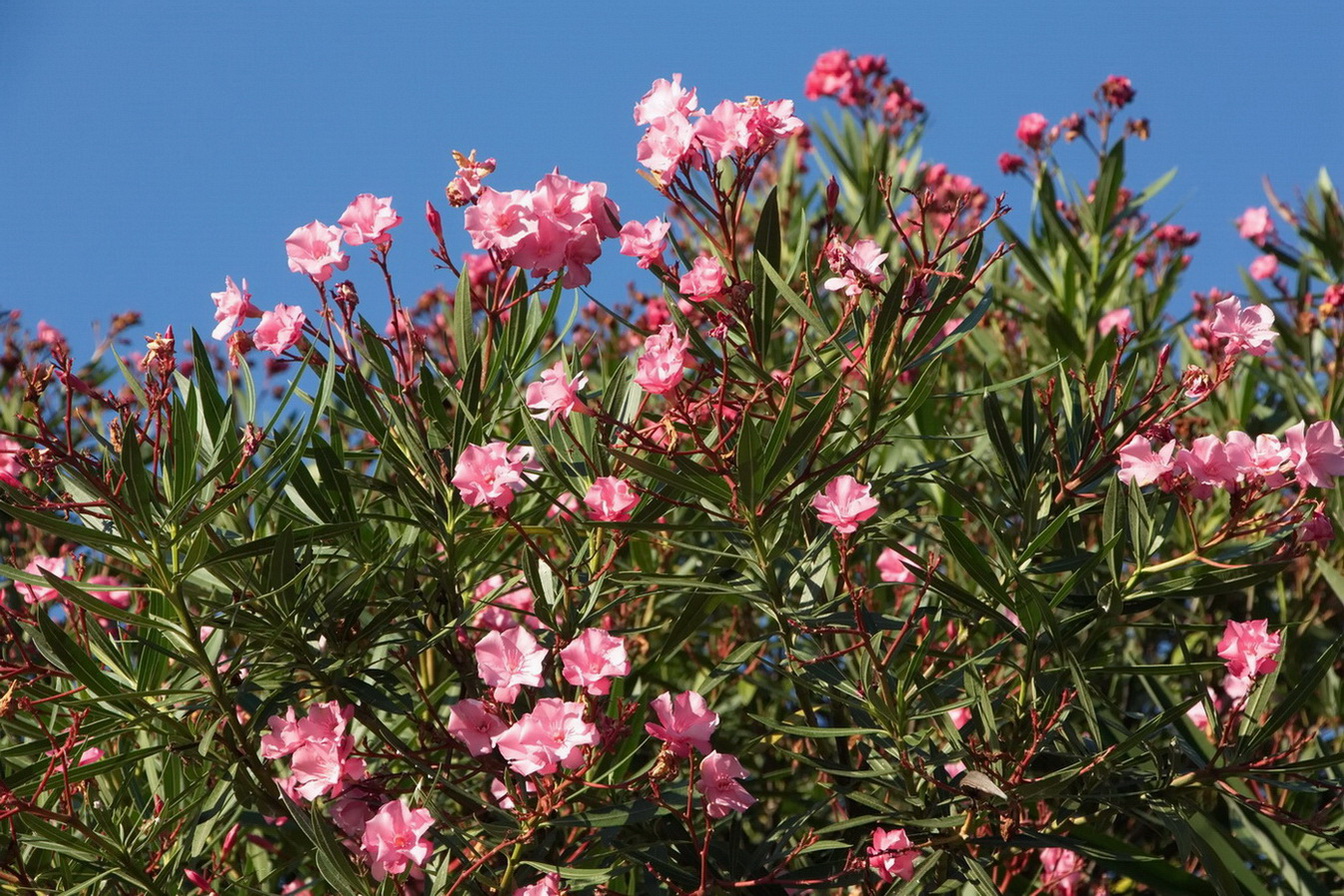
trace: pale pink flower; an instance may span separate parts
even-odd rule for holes
[[[551,872],[545,875],[535,883],[515,890],[513,896],[558,896],[561,892],[561,879],[559,873]]]
[[[1193,704],[1186,713],[1186,717],[1198,728],[1207,735],[1211,735],[1213,728],[1208,713],[1206,701],[1202,700]],[[1216,704],[1216,698],[1212,689],[1207,689],[1208,703]]]
[[[585,374],[580,374],[572,380],[567,378],[563,361],[558,361],[551,367],[542,371],[540,380],[529,384],[526,390],[525,399],[527,406],[534,410],[532,416],[552,422],[557,418],[567,418],[574,408],[582,406],[577,393],[587,385],[587,378]]]
[[[368,193],[358,195],[347,208],[338,221],[339,225],[344,229],[344,241],[352,247],[366,243],[383,244],[390,242],[392,238],[388,231],[402,222],[402,219],[391,206],[392,196],[380,198]]]
[[[1021,117],[1017,129],[1017,135],[1018,139],[1034,150],[1040,148],[1045,132],[1049,125],[1048,120],[1042,115],[1038,113],[1029,113]]]
[[[478,628],[502,631],[516,627],[520,624],[519,614],[530,627],[540,627],[541,623],[532,612],[536,598],[529,588],[523,585],[507,592],[496,595],[496,591],[503,588],[505,583],[503,576],[496,574],[479,584],[474,591],[474,599],[488,603],[474,617],[472,625]]]
[[[343,231],[338,227],[325,225],[318,221],[314,221],[309,224],[294,230],[286,240],[286,247],[291,272],[306,274],[319,284],[331,278],[333,268],[345,271],[349,263],[349,257],[339,249]]]
[[[868,864],[877,874],[881,881],[889,882],[898,878],[909,881],[914,875],[914,859],[919,853],[912,845],[904,829],[898,828],[889,830],[878,827],[874,829],[871,845],[867,846],[867,856]]]
[[[1268,352],[1276,336],[1273,311],[1266,305],[1255,305],[1242,308],[1240,300],[1235,297],[1230,297],[1215,304],[1215,317],[1210,329],[1213,336],[1223,341],[1225,350],[1230,356],[1246,351],[1254,355],[1263,356]]]
[[[483,755],[492,749],[494,737],[501,733],[508,727],[506,722],[498,716],[488,711],[481,701],[473,699],[464,699],[449,707],[448,733],[465,746],[472,755]]]
[[[83,766],[101,760],[105,754],[100,748],[94,747],[90,747],[82,752],[77,762],[77,766]]]
[[[63,579],[67,578],[67,560],[63,557],[36,556],[25,565],[23,572],[39,577],[46,572]],[[43,584],[32,585],[15,580],[15,587],[26,603],[36,604],[59,599],[60,595],[56,588]]]
[[[270,716],[269,723],[272,734],[262,735],[260,755],[264,759],[275,759],[290,755],[302,744],[303,740],[299,733],[294,707],[288,707],[285,716]]]
[[[25,450],[22,444],[11,438],[0,435],[0,481],[12,486],[20,486],[19,478],[26,469],[19,457]]]
[[[583,687],[589,695],[599,696],[609,693],[612,678],[623,677],[629,673],[630,665],[623,639],[599,628],[588,628],[561,650],[560,655],[563,662],[563,678],[577,687]]]
[[[848,534],[857,530],[859,524],[875,514],[880,503],[870,495],[870,486],[860,483],[853,476],[841,475],[826,485],[822,492],[813,497],[812,504],[822,522],[834,525],[838,532]]]
[[[672,391],[684,378],[684,369],[689,363],[688,347],[690,338],[680,336],[672,323],[661,325],[658,332],[645,339],[644,352],[637,361],[637,371],[633,381],[650,394],[664,394]]]
[[[948,711],[949,719],[955,728],[959,729],[972,719],[972,711],[967,707],[958,707]]]
[[[1206,499],[1211,497],[1215,488],[1235,490],[1238,480],[1238,469],[1228,458],[1224,444],[1215,436],[1210,435],[1196,438],[1189,449],[1182,447],[1175,453],[1174,472],[1188,474],[1192,483],[1190,494],[1197,499]]]
[[[1245,209],[1247,210],[1236,221],[1241,238],[1250,240],[1257,245],[1263,246],[1267,239],[1275,233],[1275,227],[1266,206]]]
[[[1083,871],[1086,861],[1082,856],[1070,850],[1057,847],[1051,847],[1040,850],[1040,859],[1042,867],[1042,884],[1051,896],[1076,896],[1080,891],[1083,881]]]
[[[695,123],[694,134],[700,148],[707,152],[711,160],[715,162],[732,155],[746,152],[752,141],[750,126],[754,111],[747,105],[725,99],[710,113],[699,118]]]
[[[410,809],[402,798],[384,804],[367,823],[361,838],[361,844],[369,861],[370,871],[375,880],[381,881],[390,874],[395,875],[403,873],[409,865],[424,866],[432,849],[432,844],[421,837],[434,823],[427,809]]]
[[[1333,421],[1323,420],[1307,426],[1302,421],[1286,431],[1285,437],[1290,455],[1290,461],[1295,467],[1297,480],[1306,485],[1327,488],[1333,488],[1333,477],[1344,475],[1344,446],[1339,429]]]
[[[1252,620],[1246,623],[1228,621],[1223,638],[1218,645],[1217,654],[1226,660],[1228,673],[1233,676],[1254,679],[1274,671],[1279,663],[1273,658],[1281,646],[1281,634],[1268,632],[1267,620]]]
[[[475,646],[475,658],[477,669],[483,683],[493,688],[493,695],[496,701],[510,704],[515,701],[522,686],[539,687],[543,682],[542,673],[547,651],[541,647],[528,629],[519,626],[503,631],[490,631]]]
[[[757,801],[739,782],[739,780],[749,775],[735,756],[714,751],[705,756],[701,763],[699,780],[695,788],[704,795],[706,802],[705,809],[710,818],[722,818],[733,812],[743,812]]]
[[[468,445],[460,455],[451,481],[464,501],[471,506],[487,505],[497,510],[507,509],[516,494],[526,487],[524,476],[526,458],[516,449],[511,451],[506,442],[496,441],[483,446]]]
[[[831,269],[836,275],[824,281],[823,287],[828,290],[841,292],[850,297],[856,297],[866,289],[876,289],[887,277],[881,266],[888,256],[873,240],[863,239],[850,246],[838,240],[833,241],[827,248],[826,255]]]
[[[687,691],[674,696],[666,691],[650,703],[658,718],[658,724],[646,723],[644,728],[648,734],[665,742],[669,751],[677,756],[689,757],[693,749],[709,754],[711,748],[710,739],[719,723],[719,715],[708,709],[705,699],[697,692]]]
[[[551,518],[574,519],[579,507],[579,499],[572,492],[565,492],[557,496],[555,503],[547,511],[547,516]]]
[[[632,221],[625,223],[619,233],[621,243],[620,254],[638,258],[637,266],[645,270],[655,263],[661,267],[665,266],[663,255],[667,246],[667,237],[670,227],[669,223],[656,218],[643,223]]]
[[[510,795],[508,788],[500,778],[493,778],[489,786],[489,792],[499,806],[506,810],[512,810],[516,804]],[[529,794],[536,793],[536,785],[532,780],[524,781],[523,791]]]
[[[1272,254],[1264,254],[1253,260],[1249,265],[1248,272],[1253,279],[1261,280],[1273,277],[1278,272],[1278,258]]]
[[[335,700],[311,706],[306,717],[298,721],[290,735],[298,744],[291,754],[294,790],[305,799],[311,800],[325,794],[335,797],[340,794],[348,782],[363,779],[365,772],[364,761],[351,756],[355,740],[344,732],[354,713],[354,706],[341,707]]]
[[[880,553],[876,564],[882,581],[891,583],[906,584],[914,583],[917,579],[915,573],[908,567],[902,554],[892,547],[886,547]]]
[[[1224,676],[1220,685],[1225,696],[1234,704],[1241,702],[1249,693],[1254,681],[1251,677],[1235,675],[1230,673]]]
[[[1250,483],[1259,480],[1266,488],[1277,489],[1286,483],[1286,477],[1281,471],[1282,466],[1290,460],[1291,451],[1272,435],[1262,433],[1253,440],[1245,432],[1233,431],[1226,436],[1225,447],[1227,460],[1235,467],[1243,481]]]
[[[703,167],[703,157],[696,149],[694,125],[684,116],[672,115],[652,123],[637,145],[637,161],[654,173],[658,181],[663,184],[669,183],[674,176],[678,167],[684,163],[696,168]]]
[[[264,312],[252,336],[253,343],[257,348],[270,351],[278,356],[297,343],[302,336],[306,318],[301,307],[278,304],[274,311]]]
[[[214,316],[218,323],[212,333],[214,339],[222,339],[231,330],[241,325],[248,317],[256,316],[261,313],[250,301],[251,295],[248,291],[248,281],[244,278],[240,289],[230,277],[226,276],[226,285],[224,291],[211,293],[216,309]]]
[[[582,747],[595,745],[599,738],[596,726],[583,719],[584,707],[581,703],[568,702],[555,698],[542,698],[537,700],[533,711],[526,714],[494,740],[495,746],[514,772],[521,775],[552,774],[561,766],[572,769],[581,766],[584,760]]]
[[[628,481],[615,477],[598,477],[587,492],[583,500],[588,510],[588,517],[594,521],[607,522],[623,522],[630,520],[630,511],[639,503],[640,497],[631,487]]]
[[[722,298],[725,292],[727,272],[717,259],[707,254],[701,254],[695,260],[691,269],[679,279],[678,290],[691,302],[701,302]]]
[[[1134,331],[1132,310],[1128,308],[1120,308],[1108,312],[1102,315],[1098,322],[1097,327],[1099,335],[1105,336],[1114,331],[1119,331],[1120,335]]]
[[[650,89],[634,107],[634,119],[636,124],[651,125],[670,116],[679,115],[688,118],[699,109],[695,88],[688,90],[681,86],[681,73],[675,73],[671,82],[664,79],[655,80]]]
[[[481,180],[496,169],[496,161],[493,157],[478,162],[475,157],[476,150],[472,149],[469,155],[464,155],[455,149],[452,153],[458,168],[454,177],[445,190],[446,195],[452,205],[458,207],[465,205],[478,197],[482,191]]]
[[[114,577],[103,575],[96,575],[90,577],[87,581],[88,586],[102,586],[98,588],[89,588],[88,593],[93,597],[119,609],[125,610],[129,608],[131,597],[131,592],[125,588],[122,582]]]

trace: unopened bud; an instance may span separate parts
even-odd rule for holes
[[[837,207],[840,190],[836,177],[832,176],[829,181],[826,188],[826,209],[828,214],[833,214]]]
[[[425,213],[428,225],[437,239],[443,240],[441,216],[431,202],[427,200]]]

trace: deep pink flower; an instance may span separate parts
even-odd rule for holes
[[[1060,847],[1051,847],[1040,850],[1040,859],[1042,867],[1042,885],[1051,896],[1076,896],[1080,891],[1083,881],[1083,870],[1085,866],[1085,859],[1077,853]]]
[[[1330,544],[1335,539],[1335,531],[1329,517],[1317,508],[1307,517],[1298,533],[1298,541],[1303,544],[1317,544],[1323,546]]]
[[[670,227],[669,223],[656,218],[643,223],[632,221],[625,223],[619,233],[621,243],[620,254],[638,258],[637,266],[646,269],[655,264],[661,267],[665,266],[663,254],[667,246],[667,237]]]
[[[278,304],[273,311],[264,312],[252,336],[253,343],[257,348],[270,351],[277,356],[296,344],[302,336],[306,317],[300,307]]]
[[[1018,139],[1034,150],[1040,148],[1044,134],[1049,125],[1048,120],[1042,115],[1038,113],[1029,113],[1020,118],[1017,130]]]
[[[1344,446],[1339,429],[1333,421],[1322,420],[1308,426],[1300,422],[1285,432],[1285,437],[1291,462],[1295,467],[1298,481],[1309,486],[1332,488],[1334,484],[1333,478],[1344,474]]]
[[[483,446],[469,445],[459,457],[451,482],[468,505],[475,506],[487,505],[497,510],[502,510],[510,505],[515,495],[525,487],[524,471],[528,457],[517,449],[510,450],[506,442],[496,441]]]
[[[1226,660],[1228,673],[1234,677],[1254,679],[1274,671],[1279,663],[1273,658],[1281,646],[1281,635],[1268,632],[1267,621],[1262,619],[1244,623],[1233,621],[1227,623],[1224,635],[1218,645],[1217,654]]]
[[[1260,255],[1250,263],[1248,271],[1252,279],[1261,280],[1273,277],[1278,272],[1278,258],[1272,254]]]
[[[824,281],[823,288],[841,292],[850,297],[856,297],[866,289],[876,289],[885,279],[885,273],[882,269],[882,263],[888,256],[874,240],[864,239],[856,242],[852,247],[838,240],[833,241],[826,249],[827,260],[835,275]]]
[[[902,554],[892,547],[883,548],[876,563],[882,581],[891,583],[910,584],[917,580],[915,573],[909,569]]]
[[[571,380],[566,377],[564,361],[557,361],[553,366],[542,372],[540,380],[529,384],[526,390],[525,399],[527,406],[533,410],[532,416],[553,422],[557,418],[567,418],[574,409],[581,406],[578,396],[579,391],[587,385],[587,378],[584,373]]]
[[[515,890],[512,896],[558,896],[561,892],[561,879],[559,873],[551,872],[545,875],[535,883]]]
[[[402,222],[402,219],[391,206],[392,196],[380,198],[368,193],[358,195],[347,208],[338,221],[344,231],[345,242],[353,247],[365,243],[382,244],[390,242],[392,238],[388,231]]]
[[[286,240],[286,248],[291,272],[306,274],[319,284],[331,278],[333,268],[344,270],[348,267],[349,257],[339,249],[343,231],[338,227],[325,225],[318,221],[313,221],[308,225],[295,229]]]
[[[492,749],[494,737],[501,733],[508,727],[506,722],[498,716],[488,711],[481,701],[473,699],[464,699],[450,706],[447,728],[448,733],[465,746],[472,755],[483,755]]]
[[[637,361],[637,371],[633,381],[646,391],[653,394],[664,394],[673,390],[684,378],[684,369],[689,362],[688,347],[690,338],[680,336],[672,323],[661,325],[658,332],[645,339],[644,352]]]
[[[629,673],[630,667],[624,642],[621,638],[599,628],[588,628],[559,652],[563,663],[563,677],[571,684],[583,688],[592,696],[609,694],[612,678],[623,677]]]
[[[898,878],[909,881],[914,875],[914,860],[918,852],[912,845],[904,829],[898,828],[887,830],[879,827],[874,829],[872,843],[867,848],[868,865],[877,873],[881,881],[889,882]]]
[[[1269,350],[1272,342],[1276,337],[1273,311],[1266,305],[1254,305],[1242,308],[1240,300],[1235,297],[1230,297],[1215,304],[1215,317],[1211,327],[1212,335],[1224,341],[1224,349],[1230,356],[1245,351],[1258,356],[1264,356]]]
[[[873,516],[879,507],[879,502],[870,495],[870,486],[860,483],[852,476],[842,475],[828,483],[824,490],[813,498],[812,505],[821,521],[835,526],[838,532],[846,534],[856,531],[858,524]]]
[[[858,85],[855,67],[849,53],[841,48],[821,54],[806,77],[804,87],[804,94],[807,99],[814,100],[824,96],[837,97],[842,106],[853,104]]]
[[[427,809],[410,809],[402,798],[384,804],[366,824],[361,839],[361,844],[369,861],[370,871],[375,880],[381,881],[390,874],[395,875],[403,873],[409,865],[424,866],[432,849],[432,844],[421,837],[434,823]]]
[[[1026,162],[1024,158],[1018,155],[1012,153],[1004,152],[999,155],[997,162],[1002,173],[1007,174],[1013,174],[1023,170],[1026,166]]]
[[[696,789],[705,796],[707,814],[712,818],[722,818],[733,812],[743,812],[757,801],[739,782],[739,780],[749,775],[735,756],[719,753],[715,751],[705,756],[701,763],[700,776]]]
[[[246,318],[259,315],[260,311],[250,303],[251,296],[248,290],[247,279],[243,279],[241,289],[230,278],[226,276],[226,285],[223,291],[210,294],[217,308],[214,317],[218,323],[212,333],[214,339],[222,339],[230,330],[241,325]]]
[[[1119,330],[1121,334],[1134,331],[1132,311],[1128,308],[1119,308],[1103,314],[1098,321],[1097,327],[1099,335],[1105,336],[1115,330]]]
[[[46,572],[63,579],[67,578],[67,560],[63,557],[36,556],[25,565],[23,572],[40,577]],[[59,599],[59,592],[53,587],[43,584],[32,585],[16,581],[14,586],[27,604],[36,604]]]
[[[581,703],[568,702],[555,698],[542,698],[537,700],[533,711],[526,714],[494,740],[495,746],[514,772],[521,775],[552,774],[560,767],[577,768],[584,762],[582,747],[597,744],[599,737],[596,727],[584,719],[584,707]]]
[[[120,580],[110,576],[102,575],[94,575],[87,580],[87,586],[101,586],[97,588],[89,588],[88,593],[93,597],[119,609],[125,610],[129,608],[131,597],[131,593]]]
[[[623,522],[630,520],[630,512],[639,502],[639,496],[631,487],[628,481],[615,477],[606,476],[597,478],[584,497],[584,503],[588,509],[589,518],[595,521],[608,522]]]
[[[1267,239],[1275,233],[1275,227],[1266,206],[1245,209],[1247,210],[1236,221],[1241,238],[1250,240],[1257,245],[1263,246]]]
[[[722,298],[725,292],[727,272],[717,259],[707,254],[701,254],[695,260],[691,270],[681,276],[678,286],[679,291],[691,302],[701,302]]]
[[[1101,86],[1100,91],[1106,102],[1118,109],[1130,103],[1134,98],[1136,93],[1128,77],[1113,75],[1109,75]]]
[[[475,646],[475,657],[478,673],[485,684],[493,688],[493,695],[496,701],[510,704],[514,702],[522,686],[539,687],[543,682],[542,673],[547,651],[541,647],[528,629],[521,625],[507,630],[488,632]]]
[[[669,751],[677,756],[689,757],[693,748],[705,754],[711,751],[710,739],[719,723],[719,714],[709,710],[703,696],[693,691],[687,691],[675,696],[665,692],[650,703],[658,718],[658,725],[651,722],[645,724],[645,729],[648,734],[665,742]]]

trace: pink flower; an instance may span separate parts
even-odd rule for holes
[[[483,446],[471,445],[464,449],[456,465],[452,482],[464,501],[471,506],[487,505],[497,510],[502,510],[510,505],[515,495],[525,487],[524,471],[527,457],[520,449],[510,450],[506,442],[496,441]]]
[[[887,546],[880,554],[876,564],[882,581],[901,584],[909,584],[916,581],[916,575],[909,568],[900,552],[893,548]]]
[[[37,556],[30,560],[22,570],[26,573],[41,578],[44,571],[63,579],[67,578],[67,560],[63,557]],[[14,585],[27,604],[36,604],[59,599],[59,593],[55,588],[45,584],[32,585],[16,581]]]
[[[1285,437],[1290,455],[1289,459],[1295,467],[1298,481],[1307,485],[1328,488],[1333,488],[1333,477],[1344,475],[1344,442],[1334,421],[1319,421],[1308,426],[1301,422],[1286,431]]]
[[[676,73],[671,82],[664,79],[656,79],[650,89],[634,107],[634,119],[636,124],[651,125],[670,116],[679,115],[687,118],[699,110],[695,88],[688,90],[681,86],[681,73]]]
[[[512,726],[494,739],[495,746],[514,772],[521,775],[552,774],[560,767],[577,768],[584,762],[582,747],[596,744],[599,738],[596,726],[583,719],[584,707],[581,703],[567,702],[554,697],[537,699],[534,710],[524,715]]]
[[[306,274],[319,284],[331,278],[333,268],[344,270],[348,267],[349,257],[339,250],[342,234],[341,228],[325,225],[318,221],[313,221],[308,225],[295,229],[286,240],[286,248],[291,272]]]
[[[634,382],[650,394],[664,394],[673,390],[684,378],[684,368],[689,364],[688,347],[690,338],[679,336],[674,325],[669,323],[661,326],[657,332],[645,339],[644,352],[637,361],[637,371]]]
[[[552,422],[557,418],[567,418],[573,410],[581,405],[578,396],[579,391],[584,388],[587,383],[586,375],[580,374],[572,380],[567,379],[563,361],[557,361],[554,365],[541,373],[541,379],[528,385],[525,396],[527,406],[534,411],[533,416],[539,419],[547,419]]]
[[[1249,274],[1253,279],[1260,280],[1271,278],[1278,272],[1278,258],[1272,254],[1264,254],[1253,260],[1249,266]]]
[[[253,343],[258,349],[267,350],[278,356],[298,342],[302,335],[306,317],[300,307],[278,304],[274,311],[263,312],[252,338]]]
[[[659,720],[659,724],[645,723],[645,729],[648,734],[665,742],[669,751],[677,756],[688,757],[694,749],[707,754],[711,749],[710,738],[720,722],[718,714],[709,710],[703,696],[693,691],[686,691],[674,697],[666,692],[653,700],[651,705]]]
[[[1097,325],[1098,332],[1101,336],[1105,336],[1115,330],[1119,330],[1121,334],[1133,332],[1133,318],[1132,311],[1128,308],[1119,308],[1103,314]]]
[[[587,492],[583,500],[588,509],[590,519],[603,522],[623,522],[630,520],[630,512],[638,503],[640,499],[631,487],[628,481],[609,476],[597,478]]]
[[[504,631],[490,631],[475,646],[475,657],[478,673],[483,683],[493,688],[493,696],[498,702],[511,704],[515,701],[522,686],[537,687],[543,683],[542,672],[547,652],[526,627],[518,626]]]
[[[813,498],[812,505],[821,521],[835,526],[838,532],[848,534],[857,530],[858,524],[873,516],[879,507],[878,501],[870,496],[870,486],[859,483],[853,476],[843,475],[829,482],[822,492]]]
[[[496,160],[491,158],[478,162],[475,157],[476,152],[474,148],[467,156],[458,151],[454,150],[452,154],[458,166],[455,176],[446,188],[445,193],[452,206],[459,207],[467,204],[479,196],[482,190],[481,182],[483,178],[493,172],[496,167]]]
[[[1003,174],[1013,174],[1023,170],[1026,166],[1026,162],[1024,158],[1018,155],[1011,153],[1005,152],[1000,154],[997,160],[998,165]]]
[[[1304,545],[1317,544],[1323,546],[1330,544],[1335,539],[1335,531],[1329,517],[1324,514],[1320,509],[1316,509],[1306,519],[1298,533],[1298,541]]]
[[[630,665],[623,640],[600,628],[588,628],[559,652],[563,663],[563,676],[570,684],[585,688],[590,695],[599,696],[609,693],[612,677],[623,677],[629,673]]]
[[[23,474],[26,468],[20,459],[25,450],[22,444],[15,440],[8,437],[0,436],[0,481],[15,487],[20,485],[19,477]]]
[[[863,239],[850,246],[837,240],[832,242],[827,248],[826,255],[831,268],[836,275],[824,281],[823,286],[826,290],[839,291],[850,297],[856,297],[866,289],[876,289],[886,278],[881,266],[888,256],[873,240]]]
[[[1266,206],[1245,209],[1243,215],[1236,220],[1240,236],[1251,241],[1257,245],[1263,246],[1267,239],[1275,233],[1275,227]]]
[[[1189,449],[1181,448],[1175,453],[1174,472],[1188,474],[1193,484],[1189,494],[1198,499],[1206,499],[1212,496],[1214,489],[1219,488],[1230,491],[1235,489],[1238,481],[1238,469],[1228,459],[1225,447],[1217,437],[1209,435],[1196,438]]]
[[[1253,441],[1245,432],[1233,431],[1228,433],[1225,443],[1226,458],[1236,469],[1240,478],[1246,482],[1261,481],[1266,488],[1276,489],[1285,484],[1286,478],[1281,471],[1282,466],[1291,459],[1291,451],[1272,435],[1262,433]]]
[[[738,781],[749,776],[736,757],[714,751],[705,756],[701,763],[700,778],[695,788],[705,796],[707,814],[712,818],[722,818],[735,811],[742,812],[755,803],[756,799]]]
[[[1211,326],[1212,335],[1224,341],[1224,348],[1230,356],[1245,351],[1258,356],[1266,355],[1275,336],[1273,311],[1267,306],[1255,305],[1242,309],[1240,300],[1235,297],[1230,297],[1215,304],[1215,318]]]
[[[545,875],[535,883],[515,890],[513,896],[559,896],[560,892],[561,879],[558,873],[552,872]]]
[[[1267,620],[1252,620],[1245,623],[1229,621],[1226,626],[1224,636],[1218,645],[1217,654],[1226,660],[1227,670],[1230,675],[1241,678],[1254,679],[1274,671],[1279,663],[1273,658],[1281,646],[1281,635],[1268,632]]]
[[[361,838],[361,845],[369,860],[370,871],[375,880],[381,881],[387,876],[401,874],[410,865],[423,866],[432,850],[432,843],[420,838],[434,824],[430,814],[425,808],[411,810],[402,799],[385,803],[367,823]]]
[[[1136,93],[1129,78],[1123,76],[1109,75],[1100,87],[1101,94],[1109,104],[1118,109],[1123,107],[1133,100]]]
[[[294,707],[288,707],[285,716],[270,716],[269,723],[272,733],[262,736],[260,754],[263,759],[275,759],[290,755],[301,745],[302,740],[298,730]]]
[[[502,631],[519,626],[519,614],[523,615],[525,623],[532,627],[542,627],[539,620],[532,612],[536,598],[528,587],[522,586],[496,596],[495,592],[503,588],[505,584],[503,576],[498,574],[490,577],[475,588],[473,596],[478,601],[487,602],[487,606],[478,611],[472,622],[474,627]]]
[[[503,732],[508,726],[502,719],[487,710],[481,701],[473,699],[464,699],[449,707],[449,721],[446,727],[449,734],[464,745],[472,755],[483,755],[492,749],[494,737]]]
[[[91,588],[87,591],[91,596],[110,605],[123,610],[128,609],[131,598],[131,592],[125,588],[122,582],[114,577],[103,575],[96,575],[90,577],[87,581],[88,586],[104,586],[98,589]]]
[[[625,223],[619,233],[621,243],[620,254],[636,257],[638,267],[646,269],[655,264],[661,267],[665,266],[663,255],[667,245],[667,237],[670,227],[669,223],[656,218],[643,223],[632,221]]]
[[[1040,850],[1040,859],[1042,867],[1042,884],[1052,896],[1076,896],[1082,883],[1085,860],[1082,856],[1070,850],[1057,847],[1051,847]]]
[[[726,271],[717,259],[703,253],[696,258],[691,270],[680,277],[678,289],[689,301],[700,302],[722,298],[725,292]]]
[[[838,98],[841,105],[853,104],[858,82],[850,54],[842,48],[821,54],[806,77],[804,87],[804,94],[807,99],[814,100],[824,96],[833,96]]]
[[[1029,113],[1020,118],[1017,130],[1017,138],[1032,149],[1039,149],[1045,132],[1049,125],[1048,120],[1042,115],[1038,113]]]
[[[908,881],[914,877],[914,859],[918,852],[913,847],[904,829],[900,828],[888,830],[879,827],[874,829],[871,846],[867,847],[868,864],[878,875],[881,881],[889,882],[898,878]]]
[[[344,231],[344,239],[351,247],[366,243],[381,244],[389,243],[392,238],[387,231],[400,224],[402,219],[391,206],[392,197],[378,198],[368,193],[358,195],[347,208],[338,221]]]
[[[973,717],[972,712],[968,707],[958,707],[948,711],[949,719],[954,727],[958,729],[962,728]]]
[[[353,738],[345,734],[345,727],[355,711],[353,706],[342,707],[335,701],[313,704],[305,718],[296,721],[294,709],[289,707],[284,717],[272,716],[269,721],[272,733],[261,738],[261,756],[267,760],[290,756],[293,776],[280,781],[282,787],[295,798],[311,800],[324,794],[339,796],[349,781],[362,779],[365,773],[364,762],[351,756],[354,746]]]
[[[247,289],[247,281],[244,277],[241,289],[226,275],[226,285],[223,291],[210,294],[217,308],[214,317],[218,323],[212,333],[214,339],[222,339],[230,330],[241,325],[246,318],[261,314],[250,301],[251,296]]]
[[[90,747],[82,752],[77,762],[77,766],[83,766],[100,760],[105,756],[104,751],[96,747]]]

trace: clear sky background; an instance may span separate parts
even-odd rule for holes
[[[802,101],[802,80],[819,53],[835,48],[882,54],[931,111],[924,153],[1025,209],[1030,199],[1026,182],[999,174],[995,158],[1015,146],[1015,122],[1028,111],[1054,120],[1087,107],[1092,90],[1109,74],[1128,75],[1139,93],[1131,113],[1151,119],[1153,137],[1129,155],[1136,187],[1177,166],[1180,173],[1157,206],[1202,235],[1185,288],[1240,287],[1240,271],[1257,253],[1237,237],[1232,222],[1246,206],[1263,204],[1263,175],[1286,197],[1313,182],[1323,164],[1344,183],[1344,109],[1338,68],[1344,45],[1344,2],[1145,1],[1121,3],[1051,2],[673,3],[249,2],[221,3],[0,2],[0,192],[11,203],[10,224],[0,243],[0,310],[19,309],[31,325],[42,318],[66,331],[77,351],[90,346],[90,322],[130,308],[145,313],[144,330],[213,328],[211,292],[222,289],[224,275],[248,279],[257,305],[313,304],[311,284],[288,271],[283,239],[314,218],[331,224],[360,191],[392,196],[407,222],[397,232],[392,261],[399,291],[407,299],[443,281],[430,260],[422,212],[426,198],[440,205],[454,254],[470,248],[459,215],[442,202],[455,148],[497,158],[496,189],[528,187],[554,167],[577,180],[604,180],[626,219],[659,215],[663,202],[636,174],[633,105],[655,79],[680,71],[707,107],[726,97],[796,98],[805,120],[832,106]],[[597,267],[593,290],[598,299],[618,301],[637,271],[619,255]],[[357,249],[347,275],[375,296],[376,270]]]

